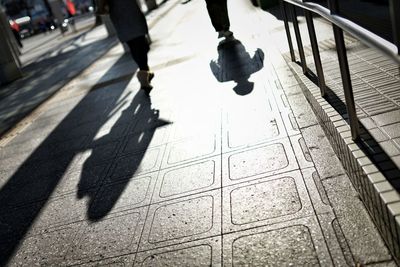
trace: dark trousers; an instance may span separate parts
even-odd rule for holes
[[[140,70],[149,70],[148,61],[148,57],[147,55],[150,48],[146,36],[141,36],[136,38],[135,38],[127,42],[127,44],[129,47],[131,54],[132,57],[137,64]]]
[[[207,8],[209,15],[210,18],[213,26],[217,32],[225,30],[229,30],[230,26],[230,23],[228,13],[227,4],[227,0],[206,0]]]

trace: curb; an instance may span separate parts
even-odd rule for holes
[[[350,128],[345,120],[324,98],[320,96],[320,89],[310,80],[302,74],[301,67],[292,62],[286,62],[294,74],[306,98],[310,104],[330,142],[336,154],[342,163],[344,168],[368,211],[371,217],[393,255],[397,263],[400,263],[400,195],[390,182],[375,165],[369,158],[362,146],[351,139],[351,135]],[[363,128],[362,134],[369,135],[369,133]]]

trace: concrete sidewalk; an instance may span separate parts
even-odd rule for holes
[[[394,261],[342,167],[296,81],[292,75],[277,75],[288,70],[287,64],[274,45],[265,25],[278,22],[254,7],[246,0],[230,1],[232,28],[239,41],[219,46],[206,13],[204,1],[196,0],[184,5],[177,5],[163,17],[151,31],[153,42],[149,57],[155,73],[154,88],[149,99],[140,90],[134,74],[136,67],[120,45],[114,47],[44,104],[21,132],[7,139],[7,144],[0,149],[1,168],[0,175],[0,264],[12,266],[118,266],[233,266],[353,266],[360,264],[371,266],[396,266]]]

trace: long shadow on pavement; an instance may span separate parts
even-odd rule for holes
[[[23,69],[25,77],[7,86],[0,88],[0,136],[8,130],[35,108],[65,85],[110,49],[116,44],[116,40],[112,38],[110,39],[100,40],[77,49],[46,59],[33,63]]]
[[[115,157],[115,153],[105,153],[118,146],[117,140],[128,140],[123,137],[135,129],[140,136],[136,141],[141,150],[136,156],[135,163],[125,166],[129,174],[134,174],[155,131],[154,122],[158,117],[158,112],[151,109],[150,100],[141,92],[137,93],[129,107],[122,114],[115,125],[104,127],[114,114],[115,110],[119,107],[124,100],[122,96],[132,76],[120,82],[101,88],[96,87],[78,103],[21,165],[17,165],[8,179],[0,190],[0,265],[3,266],[7,264],[31,229],[41,223],[45,227],[50,223],[37,218],[48,204],[60,185],[64,184],[66,179],[71,179],[65,184],[73,183],[73,191],[76,191],[77,181],[73,181],[74,177],[70,176],[71,168],[77,168],[79,172],[83,162],[84,168],[78,190],[78,196],[85,196],[90,188],[97,188],[102,184],[104,176],[104,170],[98,172],[99,176],[94,175],[95,169],[94,165],[99,165],[103,162],[110,163]],[[88,213],[91,220],[96,220],[106,215],[112,207],[123,188],[113,194],[109,201],[102,206],[96,205],[89,207]],[[58,221],[62,222],[70,213],[75,214],[77,211],[63,207],[59,207]],[[113,72],[118,71],[118,64],[126,60],[126,56],[120,58],[103,77],[108,77]],[[96,135],[103,130],[109,131],[107,135],[96,141]],[[90,158],[85,161],[81,155],[89,150],[93,150]],[[105,145],[106,149],[102,150],[100,145]],[[132,66],[132,75],[136,67]],[[49,218],[53,220],[57,218]]]
[[[159,111],[152,108],[150,99],[140,90],[135,96],[128,107],[124,110],[119,118],[112,128],[109,133],[94,141],[88,146],[93,149],[91,155],[85,162],[82,169],[82,174],[78,185],[77,198],[90,197],[87,214],[88,219],[92,221],[98,221],[107,215],[112,209],[130,181],[129,179],[133,177],[138,169],[149,145],[157,128],[168,124],[169,122],[159,119]],[[109,151],[110,147],[104,144],[115,144],[115,140],[119,135],[120,130],[123,129],[128,120],[130,125],[126,131],[126,137],[119,148],[118,159],[122,158],[128,164],[122,164],[122,168],[113,169],[107,176],[106,180],[103,181],[103,190],[98,192],[87,190],[88,188],[93,187],[93,176],[90,174],[94,166],[101,162],[104,156],[105,149]]]

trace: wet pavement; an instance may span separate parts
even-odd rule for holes
[[[25,124],[2,141],[0,181],[0,263],[11,266],[69,266],[73,265],[150,266],[302,266],[306,265],[335,266],[354,266],[358,263],[373,266],[396,266],[389,252],[340,163],[297,82],[264,25],[279,23],[244,0],[230,1],[232,28],[238,41],[219,45],[206,13],[204,1],[196,0],[180,6],[177,1],[169,0],[170,8],[151,29],[152,47],[149,55],[150,65],[155,72],[154,87],[149,99],[141,90],[134,74],[137,69],[120,44],[114,46],[76,77],[69,81],[25,120]]]

